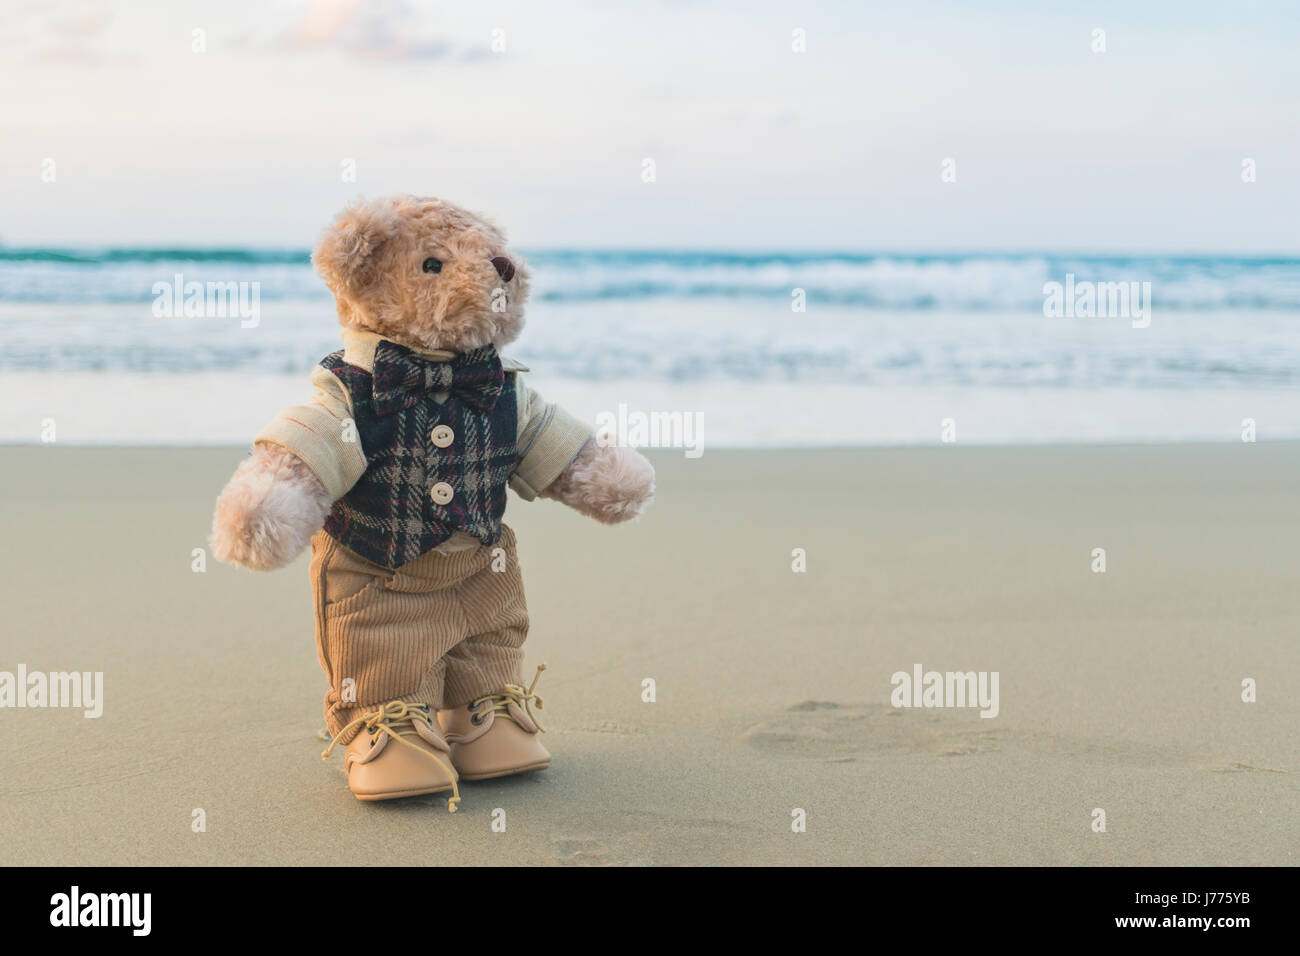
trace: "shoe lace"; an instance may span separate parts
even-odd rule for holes
[[[469,709],[476,712],[471,721],[477,725],[482,723],[488,713],[494,713],[503,718],[518,722],[509,712],[509,703],[513,702],[518,707],[523,710],[540,731],[546,731],[531,708],[534,703],[539,710],[544,708],[543,701],[534,691],[542,672],[548,667],[544,663],[539,665],[532,681],[527,688],[511,683],[506,685],[499,691],[472,699],[469,704]],[[486,710],[480,710],[481,705],[491,701],[491,706]]]
[[[391,740],[424,755],[435,762],[447,775],[451,781],[453,794],[448,801],[448,812],[455,813],[460,799],[455,773],[435,754],[405,739],[410,736],[420,736],[414,725],[414,720],[421,720],[432,729],[433,725],[429,705],[411,704],[402,700],[393,700],[382,705],[375,710],[361,715],[342,728],[332,739],[329,745],[321,754],[323,760],[328,760],[341,738],[353,728],[362,725],[371,735],[381,731],[387,732]]]

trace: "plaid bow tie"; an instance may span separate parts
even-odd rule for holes
[[[382,340],[376,347],[372,377],[372,393],[375,412],[382,416],[402,411],[436,392],[449,392],[456,398],[485,412],[493,408],[503,388],[505,373],[494,347],[490,344],[445,360],[427,358],[405,347]]]

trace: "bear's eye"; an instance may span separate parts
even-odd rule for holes
[[[434,257],[429,257],[424,260],[422,266],[423,273],[440,273],[442,266],[442,261]]]

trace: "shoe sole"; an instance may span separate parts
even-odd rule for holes
[[[452,790],[451,784],[439,787],[368,794],[353,794],[360,801],[371,802],[447,792]]]
[[[516,774],[544,770],[550,766],[551,761],[548,760],[524,767],[514,768],[479,774],[468,775],[463,773],[459,774],[459,781],[478,781],[497,778]]]

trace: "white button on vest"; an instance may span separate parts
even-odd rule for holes
[[[445,448],[450,446],[454,440],[454,432],[449,426],[443,425],[439,425],[431,431],[431,439],[434,445],[439,448]]]
[[[444,505],[450,502],[454,496],[454,490],[450,484],[443,482],[438,482],[432,486],[430,492],[432,500],[439,505]]]

